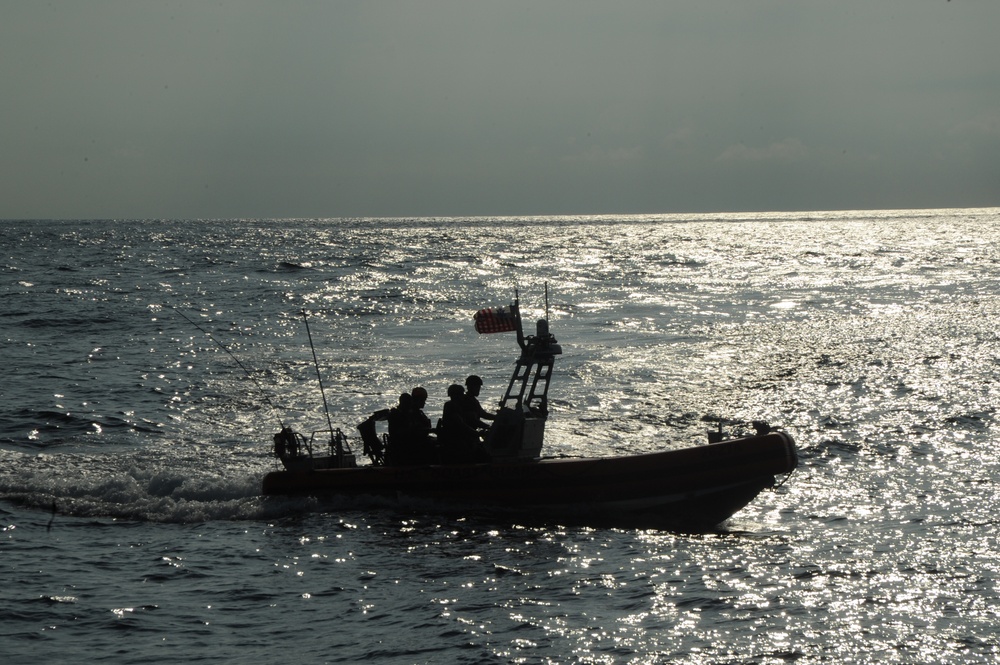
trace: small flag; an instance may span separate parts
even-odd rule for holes
[[[498,308],[488,308],[480,310],[474,315],[475,327],[478,333],[483,334],[516,331],[518,327],[517,317],[509,307],[500,307]]]

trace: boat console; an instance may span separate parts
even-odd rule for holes
[[[544,319],[537,320],[535,336],[524,336],[517,304],[511,306],[518,320],[517,335],[521,352],[506,391],[500,402],[500,408],[484,442],[486,449],[494,461],[530,460],[539,458],[543,443],[545,422],[548,414],[547,398],[555,357],[562,353],[561,347],[549,330],[548,321]]]

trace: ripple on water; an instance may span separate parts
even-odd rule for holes
[[[75,649],[121,661],[229,661],[234,652],[277,663],[290,652],[310,661],[463,662],[992,662],[997,652],[998,507],[994,440],[1000,280],[996,212],[896,211],[892,212],[489,220],[342,220],[0,225],[4,246],[25,247],[0,295],[6,337],[5,411],[0,417],[0,485],[4,562],[16,583],[3,587],[3,616],[12,657],[55,658]],[[419,382],[431,390],[429,413],[438,414],[446,386],[473,371],[486,379],[485,399],[496,398],[509,379],[513,339],[473,334],[467,320],[478,307],[506,303],[517,281],[528,318],[544,315],[543,284],[548,281],[554,331],[564,348],[554,381],[547,441],[553,454],[618,454],[702,441],[717,418],[765,420],[789,430],[801,446],[801,466],[782,487],[766,492],[714,534],[684,534],[512,524],[479,516],[439,517],[304,500],[260,500],[259,480],[274,464],[262,450],[276,426],[275,412],[304,430],[325,422],[299,310],[307,308],[336,425],[345,431]],[[229,356],[165,305],[179,306],[248,366],[277,410]],[[50,269],[49,249],[58,245],[59,266]]]

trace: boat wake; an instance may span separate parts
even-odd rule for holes
[[[261,501],[259,489],[261,478],[268,469],[267,461],[258,453],[242,455],[221,452],[207,453],[205,445],[178,456],[178,445],[120,452],[90,451],[83,452],[29,453],[0,448],[0,500],[43,511],[50,511],[55,504],[58,515],[146,522],[189,523],[216,520],[266,519],[289,512],[294,506]],[[217,458],[217,463],[206,464],[206,458]]]

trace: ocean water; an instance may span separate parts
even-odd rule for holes
[[[748,214],[448,219],[0,221],[0,338],[3,342],[0,423],[0,657],[4,662],[227,663],[233,662],[552,663],[994,663],[1000,656],[1000,562],[997,439],[1000,296],[1000,209]],[[527,319],[547,315],[564,352],[555,365],[547,454],[618,455],[702,443],[712,418],[763,419],[792,433],[800,447],[800,469],[713,532],[693,534],[500,521],[476,514],[445,516],[340,502],[260,497],[260,478],[276,466],[268,442],[282,421],[309,432],[327,422],[302,313],[307,313],[333,423],[352,436],[357,422],[417,384],[429,389],[428,414],[439,414],[447,386],[473,372],[485,378],[484,403],[500,398],[517,349],[510,335],[476,336],[471,317],[478,308],[508,303],[517,288]]]

